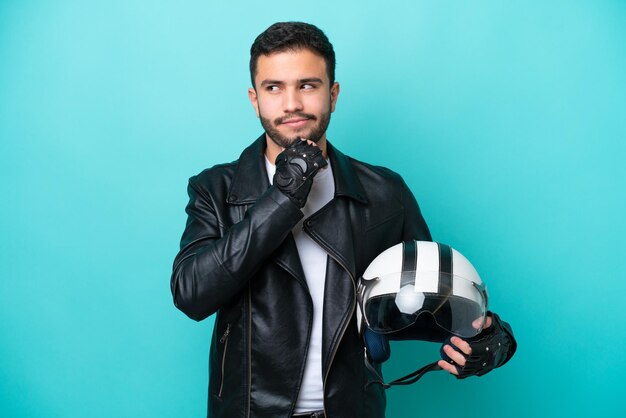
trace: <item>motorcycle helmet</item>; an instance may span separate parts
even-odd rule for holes
[[[462,338],[469,338],[475,336],[481,332],[486,319],[488,300],[486,288],[473,265],[459,252],[447,245],[435,242],[417,241],[405,241],[386,250],[372,261],[360,279],[357,291],[359,307],[357,311],[357,326],[365,342],[366,354],[372,361],[380,363],[388,359],[390,354],[388,340],[399,334],[421,335],[418,328],[422,322],[417,320],[426,314],[440,328],[450,335],[456,335]],[[434,363],[430,369],[435,371],[439,367]]]

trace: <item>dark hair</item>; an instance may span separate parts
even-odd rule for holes
[[[291,50],[307,49],[319,55],[324,58],[326,65],[327,72],[331,85],[335,82],[335,53],[332,45],[323,31],[311,24],[300,22],[279,22],[272,25],[259,35],[255,40],[251,47],[250,54],[250,73],[253,87],[255,87],[255,78],[258,59],[260,55],[264,55]]]

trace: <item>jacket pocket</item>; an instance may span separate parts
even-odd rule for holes
[[[222,396],[222,394],[225,377],[225,364],[228,347],[228,341],[230,334],[231,329],[231,325],[229,322],[225,331],[219,341],[221,345],[223,345],[222,353],[221,370],[221,376],[218,394],[217,395],[220,399]]]

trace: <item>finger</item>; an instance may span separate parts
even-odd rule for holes
[[[464,366],[466,361],[464,356],[449,345],[445,344],[443,349],[444,349],[445,354],[447,354],[449,358],[453,360],[453,361],[461,366]]]
[[[490,327],[492,323],[492,318],[488,315],[483,322],[483,318],[479,318],[473,321],[472,326],[477,330],[482,328],[483,329]]]
[[[301,137],[299,138],[303,141],[306,141],[309,145],[317,147],[317,144],[313,141],[306,138]]]
[[[472,349],[471,351],[471,347],[468,342],[458,337],[455,336],[451,338],[451,342],[457,347],[466,355],[471,355]]]
[[[439,360],[438,363],[438,364],[442,369],[447,371],[454,375],[458,375],[458,372],[455,366],[443,360]]]

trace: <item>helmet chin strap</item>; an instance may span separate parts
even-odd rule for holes
[[[412,384],[418,381],[422,376],[428,372],[442,370],[442,369],[438,364],[438,362],[435,362],[428,364],[414,372],[400,378],[392,381],[386,384],[383,379],[380,375],[375,369],[370,362],[366,354],[365,363],[366,367],[379,379],[377,380],[367,382],[366,387],[372,384],[381,384],[386,390],[392,386],[401,385],[407,385]]]

